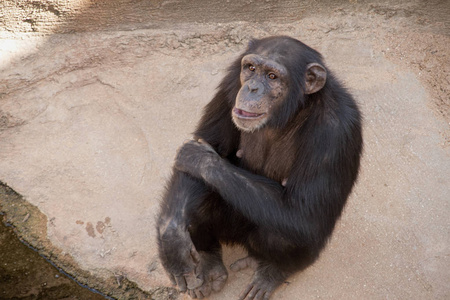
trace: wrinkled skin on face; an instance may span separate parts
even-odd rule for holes
[[[285,66],[277,62],[275,55],[273,58],[255,54],[248,54],[243,57],[241,61],[241,68],[240,79],[241,87],[235,101],[235,105],[232,111],[232,118],[235,125],[241,130],[245,132],[253,132],[263,127],[270,119],[278,107],[283,105],[290,92],[289,87],[289,75]],[[317,63],[309,63],[306,69],[304,88],[304,94],[310,94],[315,93],[322,89],[325,84],[327,75],[324,67]]]
[[[281,105],[288,94],[287,81],[288,74],[286,68],[272,59],[255,54],[250,54],[243,57],[241,63],[241,71],[240,76],[241,86],[232,113],[233,121],[238,128],[247,132],[252,132],[264,126],[269,119],[276,106]]]

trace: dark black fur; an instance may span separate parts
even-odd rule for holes
[[[191,143],[184,146],[178,156],[177,161],[190,161],[195,166],[203,166],[200,171],[195,167],[182,173],[176,166],[163,200],[158,225],[158,238],[162,263],[172,278],[192,272],[207,285],[207,276],[194,268],[200,264],[194,256],[196,251],[220,257],[220,242],[242,245],[259,263],[256,277],[253,282],[259,280],[259,286],[267,286],[267,296],[291,274],[308,266],[316,259],[330,236],[357,178],[362,148],[361,115],[354,100],[328,69],[326,83],[320,91],[308,95],[304,94],[306,65],[315,62],[325,66],[320,54],[297,40],[286,37],[272,37],[252,41],[246,52],[232,64],[215,97],[206,107],[202,118],[195,132],[195,137],[205,140],[222,158],[217,157],[206,147]],[[241,84],[239,79],[241,58],[248,53],[263,53],[277,54],[277,61],[288,69],[290,79],[288,96],[281,107],[271,115],[268,123],[258,131],[251,133],[240,132],[234,125],[231,118],[231,111]],[[189,252],[190,238],[195,246],[194,254],[189,255],[181,252]],[[264,296],[244,295],[241,299],[263,299]],[[217,262],[209,263],[207,258],[202,267],[205,271]],[[235,156],[239,148],[244,150],[242,159]],[[287,182],[284,187],[281,182],[286,178]],[[190,295],[201,299],[202,295]]]

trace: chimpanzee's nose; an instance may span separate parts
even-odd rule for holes
[[[253,93],[259,95],[264,91],[264,87],[260,82],[253,80],[248,83],[248,87],[251,93]]]

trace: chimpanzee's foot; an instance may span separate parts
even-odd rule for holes
[[[257,260],[249,256],[238,260],[230,266],[231,270],[238,271],[249,267],[256,271],[252,280],[252,281],[239,296],[239,300],[268,300],[278,286],[282,284],[286,277],[286,274],[274,266]]]
[[[202,272],[204,280],[203,285],[197,288],[188,290],[188,294],[195,299],[201,299],[210,295],[212,291],[217,292],[221,290],[225,284],[228,277],[228,273],[222,261],[221,254],[219,253],[208,253],[210,252],[199,251],[200,259],[200,263],[198,272]]]
[[[240,259],[239,259],[230,265],[230,269],[235,272],[239,271],[246,268],[252,268],[255,272],[259,264],[258,261],[254,258],[250,256],[247,256],[247,257]]]
[[[282,282],[278,282],[277,280],[262,277],[255,274],[252,281],[244,290],[239,296],[239,300],[269,300],[274,291]]]

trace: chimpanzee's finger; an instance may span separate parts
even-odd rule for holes
[[[169,278],[172,284],[173,285],[175,285],[176,287],[177,283],[173,274],[168,273]]]
[[[175,276],[175,279],[177,284],[180,291],[184,293],[187,289],[187,285],[185,279],[186,278],[182,275],[180,276]]]
[[[196,276],[194,272],[184,276],[185,277],[185,281],[188,289],[195,289],[199,287],[203,284],[204,280],[201,278]]]

